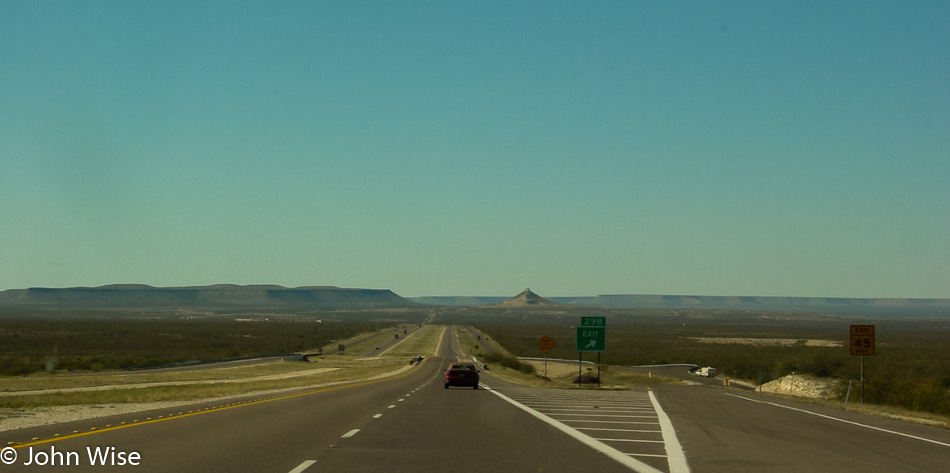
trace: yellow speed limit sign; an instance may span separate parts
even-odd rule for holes
[[[850,325],[850,355],[875,355],[875,333],[873,325]]]

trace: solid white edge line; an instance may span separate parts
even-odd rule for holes
[[[649,397],[658,417],[667,455],[669,465],[670,473],[689,473],[690,471],[683,449],[676,436],[675,430],[670,419],[663,410],[657,400],[652,390],[648,391]]]
[[[302,472],[317,462],[314,460],[306,460],[288,473],[300,473]]]
[[[654,434],[659,432],[652,430],[646,430],[624,429],[603,428],[581,427],[573,427],[577,430],[582,431],[588,431],[586,430],[595,431],[599,431],[622,432],[641,433],[645,433]]]
[[[649,465],[630,457],[626,454],[608,445],[594,439],[571,428],[539,412],[516,401],[493,389],[489,391],[504,400],[570,436],[576,439],[582,443],[606,455],[616,461],[631,469],[640,473],[664,473],[660,470],[656,469]]]
[[[647,440],[627,439],[605,438],[596,438],[596,440],[603,441],[623,442],[634,443],[665,443],[661,440]]]
[[[913,435],[864,424],[810,411],[803,409],[792,407],[770,402],[758,400],[737,395],[730,393],[725,394],[749,401],[770,405],[804,413],[824,418],[875,430],[936,444],[944,446],[950,447],[950,443],[943,442]]]
[[[354,429],[341,436],[343,437],[340,438],[349,438],[354,436],[361,430],[359,429]]]

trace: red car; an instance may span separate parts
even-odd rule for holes
[[[445,371],[444,378],[444,386],[446,390],[451,386],[458,386],[471,387],[478,390],[479,378],[479,372],[473,364],[453,364]]]

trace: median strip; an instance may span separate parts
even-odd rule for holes
[[[33,438],[30,442],[12,444],[12,448],[18,449],[48,443],[127,428],[141,426],[164,421],[182,419],[193,416],[205,414],[281,400],[341,389],[367,385],[382,381],[400,378],[408,375],[418,370],[423,364],[419,363],[415,367],[393,376],[372,379],[360,382],[349,383],[291,394],[271,397],[243,403],[232,404],[224,406],[215,406],[183,415],[155,418],[148,418],[140,423],[137,419],[132,423],[101,429],[94,429],[84,432],[75,432],[71,435],[65,435],[48,439]]]

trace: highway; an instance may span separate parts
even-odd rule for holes
[[[944,472],[950,465],[950,430],[808,404],[797,403],[756,393],[705,385],[691,386],[662,385],[653,387],[664,409],[674,421],[691,469],[697,472],[854,472],[858,473],[919,472]]]
[[[803,471],[908,472],[943,471],[950,460],[950,432],[930,427],[795,404],[747,392],[707,386],[653,386],[651,391],[544,390],[513,385],[483,372],[481,389],[443,388],[440,375],[447,363],[458,360],[458,349],[451,330],[444,331],[439,353],[405,372],[389,378],[314,389],[266,399],[234,399],[227,405],[207,404],[0,433],[3,443],[18,442],[17,448],[4,450],[2,458],[12,464],[0,464],[0,471],[99,471],[103,469],[157,472],[271,472],[278,473],[351,472],[487,471],[536,472],[713,472]],[[88,449],[115,447],[116,463],[125,458],[127,465],[110,467],[91,464]]]

